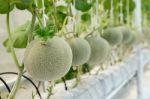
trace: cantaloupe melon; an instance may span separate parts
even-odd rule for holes
[[[116,27],[110,27],[106,29],[105,28],[103,35],[102,33],[102,37],[108,41],[112,46],[121,44],[122,42],[123,36],[120,30],[121,29],[119,29]]]
[[[110,46],[108,42],[104,39],[101,37],[95,36],[91,36],[93,37],[88,37],[85,39],[89,42],[91,49],[91,55],[87,63],[89,63],[91,65],[99,65],[104,62],[104,61],[108,56],[110,53]]]
[[[133,46],[136,42],[137,36],[136,38],[136,34],[133,30],[131,33],[131,38],[128,42],[128,43],[125,44],[128,46]]]
[[[67,39],[67,41],[69,44],[72,50],[73,56],[72,65],[74,66],[78,66],[87,62],[89,58],[91,53],[91,49],[89,44],[85,39],[81,38],[71,38]]]
[[[142,29],[142,31],[144,35],[145,41],[149,42],[150,40],[150,29],[147,27],[146,27]]]
[[[136,44],[143,42],[144,36],[144,34],[138,31],[134,31],[136,32]]]
[[[56,37],[52,37],[54,38],[48,40],[45,44],[41,43],[41,41],[39,40],[33,40],[26,49],[24,59],[24,65],[28,73],[35,79],[40,81],[44,81],[49,80],[49,81],[58,79],[64,76],[69,70],[71,66],[72,62],[72,53],[71,49],[69,45],[64,39]]]
[[[122,32],[123,36],[122,42],[125,44],[129,42],[132,38],[131,30],[127,27],[126,26],[123,26],[119,27],[119,28],[121,32]]]

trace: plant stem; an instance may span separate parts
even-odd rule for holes
[[[38,9],[35,8],[35,13],[38,19],[40,27],[42,28],[43,26],[42,20],[40,18],[39,14]]]
[[[90,36],[91,35],[96,31],[100,29],[100,27],[98,27],[96,28],[85,36],[86,37]]]
[[[33,38],[33,36],[32,32],[33,32],[36,19],[36,16],[35,11],[32,16],[32,20],[30,28],[28,31],[28,42],[31,42]]]
[[[14,86],[13,87],[13,88],[10,93],[8,99],[14,99],[15,96],[19,86],[21,79],[22,73],[23,75],[24,65],[20,65],[15,52],[13,45],[13,39],[11,34],[10,25],[9,16],[10,18],[10,13],[8,12],[6,16],[6,21],[8,34],[10,42],[11,52],[13,59],[19,71],[18,77],[16,81]],[[8,5],[10,5],[9,2]],[[10,6],[9,7],[10,9]]]
[[[46,98],[46,99],[50,99],[50,98],[52,94],[53,85],[52,84],[49,88],[48,90],[47,88],[48,94]]]
[[[34,87],[35,88],[38,95],[39,95],[40,99],[42,99],[39,89],[33,81],[28,77],[24,75],[22,75],[22,77],[29,81]],[[18,73],[14,72],[2,72],[4,73],[0,73],[0,75],[11,74],[18,75]],[[24,73],[24,72],[23,71],[23,73]],[[1,77],[0,76],[0,78],[1,78]],[[9,87],[9,86],[8,85],[8,87]]]
[[[11,33],[10,28],[9,15],[10,17],[9,13],[7,13],[6,20],[7,24],[6,22],[7,26],[7,30],[9,38],[11,45],[10,44],[11,49],[11,53],[14,61],[18,69],[21,70],[21,67],[17,58],[15,51],[13,47],[13,39]]]
[[[8,99],[14,99],[20,84],[21,78],[23,74],[23,69],[23,68],[19,70],[21,71],[19,71],[17,79],[12,89],[10,94],[9,95]]]
[[[80,66],[77,66],[77,83],[78,85],[81,79],[80,76]]]
[[[68,17],[66,16],[63,23],[62,27],[60,31],[62,36],[63,34],[65,38],[67,38],[64,32],[64,29],[68,19]]]
[[[42,0],[42,10],[43,22],[44,27],[46,27],[46,23],[45,14],[45,7],[44,0]]]
[[[65,88],[65,90],[68,90],[68,88],[65,77],[62,77],[62,80],[64,84]]]
[[[81,80],[80,75],[81,70],[80,72],[80,66],[76,66],[77,73],[76,76],[76,81],[74,85],[73,84],[73,88],[77,87]]]
[[[113,2],[114,4],[113,0],[109,1],[111,2],[111,6],[110,9],[111,7],[110,12],[110,25],[113,26],[114,20],[114,15],[113,10],[114,12]]]

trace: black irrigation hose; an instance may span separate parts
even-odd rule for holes
[[[41,95],[39,90],[35,84],[31,79],[24,75],[21,75],[26,79],[34,86],[36,90],[38,95],[39,95],[40,99],[42,99]],[[9,74],[13,74],[18,75],[18,73],[12,72],[2,72],[4,73],[0,73],[0,75]]]
[[[3,78],[0,77],[0,79],[3,83],[10,94],[10,90],[11,91],[9,87]]]
[[[65,77],[62,77],[62,80],[64,84],[65,88],[65,90],[69,90],[68,89]]]

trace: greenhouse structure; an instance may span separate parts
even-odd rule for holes
[[[150,0],[0,0],[0,99],[150,99]]]

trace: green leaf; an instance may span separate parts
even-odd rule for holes
[[[105,0],[103,4],[103,5],[105,9],[106,10],[110,10],[111,6],[111,4],[110,0]],[[113,0],[113,7],[115,11],[117,7],[117,4],[120,2],[117,0]]]
[[[25,31],[21,32],[20,30],[20,33],[16,34],[14,38],[14,45],[13,43],[14,48],[26,48],[28,39],[27,33],[26,35]]]
[[[62,27],[64,21],[67,16],[68,12],[68,10],[67,6],[62,5],[58,6],[57,5],[55,9],[54,5],[50,6],[48,7],[50,8],[46,8],[46,12],[49,17],[49,18],[52,22],[56,22],[56,25],[55,26],[60,30]]]
[[[87,32],[87,28],[89,27],[89,24],[85,22],[80,22],[76,24],[76,31],[78,34],[83,32]]]
[[[64,14],[67,14],[68,8],[65,6],[61,5],[56,7],[57,12],[60,12]]]
[[[44,1],[45,8],[49,8],[48,7],[53,5],[53,0],[44,0]],[[37,0],[38,2],[37,1],[38,7],[38,8],[42,8],[42,0]]]
[[[15,29],[13,33],[12,32],[13,46],[15,48],[26,48],[28,39],[28,35],[27,32],[30,22],[25,23],[27,24],[22,25]],[[9,39],[8,37],[3,43],[3,44],[9,53],[11,50],[11,48],[10,50],[11,46],[11,42],[12,43]]]
[[[7,14],[9,12],[13,10],[14,6],[15,5],[8,0],[0,0],[0,14]],[[9,5],[10,5],[10,6],[9,7]]]
[[[133,0],[129,0],[129,12],[132,12],[134,10],[135,6],[135,2]],[[126,6],[127,8],[127,0],[123,0],[123,11],[124,13],[128,11],[125,10],[127,10]]]
[[[56,28],[53,23],[49,22],[46,27],[42,28],[41,29],[39,25],[36,25],[34,33],[34,36],[37,36],[43,39],[43,40],[47,40],[48,38],[52,38],[56,32]]]
[[[11,44],[9,39],[7,39],[3,42],[3,46],[6,48],[7,52],[11,52]]]
[[[150,0],[142,0],[142,8],[143,12],[148,13],[150,13]]]
[[[85,12],[89,10],[90,10],[91,6],[92,8],[92,3],[88,3],[87,0],[75,0],[75,8],[80,11]]]
[[[65,0],[66,3],[72,3],[74,1],[72,0]]]
[[[84,22],[91,22],[91,15],[89,13],[85,13],[81,15],[81,20]]]
[[[72,67],[66,75],[65,74],[65,79],[68,80],[75,78],[77,74],[75,70],[74,71]]]
[[[19,10],[24,10],[30,7],[31,6],[32,6],[33,1],[31,0],[17,0],[16,3],[16,8],[21,9]]]

